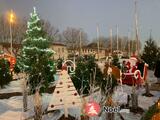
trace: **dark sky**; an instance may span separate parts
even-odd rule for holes
[[[100,30],[100,35],[108,37],[109,35],[109,29],[112,28],[113,30],[113,34],[116,34],[116,25],[120,26],[119,27],[119,34],[123,36],[127,36],[129,31],[131,37],[134,38],[134,26],[133,28],[134,22],[133,20],[134,16],[134,0],[0,0],[0,14],[5,14],[8,10],[13,9],[17,15],[17,16],[22,17],[29,17],[29,15],[33,9],[33,6],[35,6],[41,18],[45,19],[50,21],[52,25],[58,28],[61,32],[68,27],[82,28],[88,35],[89,39],[96,38],[96,24],[99,24]],[[160,39],[160,4],[160,0],[138,0],[138,19],[140,31],[140,37],[142,41],[146,40],[149,36],[150,29],[152,29],[152,34],[155,39]]]

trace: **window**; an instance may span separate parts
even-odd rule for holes
[[[64,48],[62,48],[62,52],[64,52]]]
[[[58,48],[58,54],[60,52],[60,48]]]

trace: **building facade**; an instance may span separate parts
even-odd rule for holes
[[[50,47],[51,49],[55,51],[55,54],[53,55],[53,59],[56,60],[60,58],[64,59],[65,61],[68,57],[68,54],[66,45],[59,43],[52,43]],[[7,54],[11,54],[10,43],[0,43],[0,51],[2,51]],[[13,46],[12,50],[13,56],[17,57],[16,56],[20,53],[19,52],[22,46],[21,44],[15,44],[11,45]]]
[[[66,45],[65,45],[61,43],[54,43],[51,45],[51,49],[55,51],[55,53],[53,57],[53,59],[57,60],[58,59],[60,58],[66,60],[68,57],[68,51]]]
[[[87,55],[91,55],[95,56],[95,59],[98,59],[98,55],[100,60],[101,59],[102,59],[106,57],[106,49],[102,48],[99,49],[99,55],[98,54],[98,49],[96,48],[86,47],[82,47],[81,51],[80,49],[78,50],[68,49],[68,55],[71,56],[76,55],[76,56],[80,55],[84,56]]]

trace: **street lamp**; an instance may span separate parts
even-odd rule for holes
[[[14,22],[15,16],[12,10],[11,10],[9,14],[9,18],[10,32],[10,45],[11,51],[11,55],[13,55],[13,51],[12,48],[13,50],[12,39],[12,25]]]

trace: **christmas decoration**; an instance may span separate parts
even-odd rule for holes
[[[46,90],[49,86],[49,83],[54,81],[54,76],[55,70],[54,63],[51,58],[54,52],[53,50],[49,49],[49,46],[50,42],[46,33],[43,29],[39,18],[35,8],[34,9],[33,13],[31,13],[31,17],[27,25],[26,38],[23,42],[23,44],[20,55],[18,58],[17,62],[19,69],[20,67],[21,72],[24,72],[28,74],[29,76],[28,83],[30,91],[28,91],[32,94],[33,92],[34,94],[36,89],[40,89],[40,92],[42,92]]]
[[[103,81],[103,75],[100,69],[97,64],[96,65],[95,58],[92,56],[88,56],[85,58],[79,57],[76,64],[75,75],[74,73],[71,77],[76,88],[80,95],[81,94],[88,94],[90,90],[90,80],[92,75],[93,77],[93,72],[96,68],[96,73],[95,80],[93,80],[94,87],[95,86],[101,86]]]
[[[125,63],[123,60],[123,66],[122,68],[126,67],[128,69],[125,71],[123,71],[122,76],[122,80],[123,84],[132,85],[136,84],[136,85],[140,86],[145,83],[143,82],[146,80],[148,68],[148,64],[147,64],[137,58],[138,57],[133,56],[135,57],[131,57],[130,59],[126,59]]]
[[[151,120],[160,120],[160,113],[158,113],[154,115]]]
[[[67,70],[68,73],[73,74],[74,74],[76,66],[74,62],[70,60],[66,60],[66,62],[65,60],[62,66],[62,69]]]
[[[1,53],[0,58],[3,58],[9,62],[10,67],[10,71],[13,71],[14,68],[16,63],[16,58],[13,56],[9,54],[4,54],[6,53],[2,54]]]
[[[100,111],[100,107],[99,104],[94,101],[92,101],[88,103],[85,105],[85,112],[88,116],[93,117],[98,115]]]
[[[1,58],[0,61],[0,88],[3,88],[5,85],[9,84],[10,81],[12,81],[12,76],[10,70],[9,66],[10,68],[8,60],[6,60],[3,58]]]
[[[49,105],[48,110],[48,111],[53,110],[60,109],[64,109],[65,117],[68,117],[68,108],[81,107],[82,103],[81,104],[81,99],[73,84],[71,79],[66,70],[62,70],[60,74],[59,79],[57,82],[56,87],[53,94],[53,97]]]

